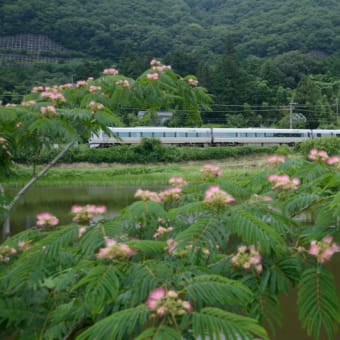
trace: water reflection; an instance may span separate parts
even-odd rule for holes
[[[131,187],[120,188],[107,186],[76,186],[72,187],[68,186],[66,187],[35,187],[30,189],[20,200],[15,207],[11,215],[11,233],[14,234],[20,231],[30,228],[35,225],[36,219],[36,214],[42,212],[49,212],[60,218],[60,224],[67,224],[71,222],[70,209],[73,204],[83,205],[87,204],[106,205],[108,210],[109,215],[117,214],[118,211],[127,206],[134,200],[134,194],[137,188]],[[16,193],[17,189],[7,188],[5,194],[12,196]]]

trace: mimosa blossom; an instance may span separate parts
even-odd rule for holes
[[[15,248],[11,247],[8,245],[2,245],[4,246],[0,246],[0,262],[9,262],[11,257],[11,255],[15,255],[17,252]]]
[[[161,198],[159,197],[158,193],[147,190],[138,189],[135,194],[134,197],[138,199],[140,199],[144,201],[148,201],[148,200],[156,202],[161,202]]]
[[[77,80],[76,87],[79,87],[77,88],[85,86],[87,85],[87,81],[83,80],[79,80],[78,82]]]
[[[41,107],[40,110],[41,114],[46,117],[54,117],[57,113],[56,108],[54,106],[50,105],[49,105],[45,107]]]
[[[163,201],[167,202],[170,201],[175,201],[179,200],[181,196],[182,188],[180,187],[173,187],[168,189],[167,189],[159,193],[159,196],[162,202]]]
[[[100,110],[104,109],[104,105],[100,103],[94,102],[96,101],[92,101],[86,106],[90,109],[94,111],[99,110]]]
[[[187,185],[189,183],[182,178],[184,177],[171,177],[169,180],[169,184],[176,187],[182,187]]]
[[[36,224],[38,227],[53,226],[58,225],[59,221],[59,219],[55,216],[48,212],[44,212],[36,215],[37,220]]]
[[[93,93],[101,90],[102,89],[101,86],[90,85],[89,88],[89,92]]]
[[[30,249],[32,247],[31,242],[31,240],[21,240],[19,241],[18,242],[18,247],[20,251],[24,251]]]
[[[81,238],[83,234],[87,231],[88,227],[86,226],[80,226],[78,230],[78,237]]]
[[[212,165],[213,164],[205,164],[201,170],[200,171],[203,177],[206,178],[212,178],[221,176],[221,171],[220,167]]]
[[[103,72],[104,75],[115,75],[119,74],[119,71],[117,69],[113,68],[106,68],[108,69],[104,69]]]
[[[90,222],[92,219],[105,213],[107,209],[106,210],[106,206],[98,206],[89,204],[84,206],[74,205],[71,208],[71,214],[74,216],[73,219],[74,222],[86,224]]]
[[[36,104],[36,101],[34,100],[28,100],[30,101],[25,101],[21,102],[21,105],[27,107],[27,106],[31,106]]]
[[[327,161],[327,164],[332,165],[333,165],[338,169],[340,169],[340,157],[338,156],[332,156],[334,157],[330,157]]]
[[[53,91],[46,91],[41,93],[41,97],[45,99],[48,99],[57,102],[66,102],[66,100],[64,96],[60,93],[55,91],[56,90],[51,90]]]
[[[333,240],[332,236],[329,235],[324,237],[321,241],[317,241],[315,240],[311,241],[309,250],[308,251],[309,254],[316,257],[317,258],[317,262],[322,263],[323,263],[329,260],[336,252],[340,252],[340,245],[336,244]]]
[[[147,79],[152,80],[158,80],[159,78],[159,74],[157,73],[150,73],[146,75]]]
[[[193,78],[188,78],[188,81],[189,85],[193,86],[197,86],[198,84],[198,80],[197,80]]]
[[[327,161],[329,157],[326,151],[323,150],[311,149],[308,158],[311,160],[325,162]]]
[[[263,269],[262,266],[262,258],[259,251],[258,251],[254,245],[249,245],[251,246],[239,246],[237,252],[237,254],[231,258],[231,262],[234,266],[243,268],[243,269],[247,270],[254,269],[257,273],[261,273]]]
[[[168,315],[174,316],[178,316],[186,314],[192,312],[192,304],[188,301],[184,301],[180,298],[178,293],[174,290],[168,290],[163,287],[159,287],[150,292],[148,297],[146,301],[146,305],[148,309],[152,312],[152,317],[156,317],[160,318],[165,317]]]
[[[267,158],[268,163],[274,166],[278,165],[278,164],[286,162],[285,161],[285,157],[283,156],[276,155],[272,155]]]
[[[130,88],[131,86],[130,82],[128,82],[130,81],[126,79],[124,80],[120,80],[116,81],[116,85],[121,86],[124,88]]]
[[[129,247],[127,244],[118,242],[117,240],[105,237],[105,246],[104,248],[100,248],[97,254],[97,258],[100,259],[105,259],[124,258],[128,258],[136,254],[136,251]]]
[[[269,182],[273,183],[273,189],[290,189],[294,190],[298,189],[298,185],[300,184],[300,180],[297,178],[290,179],[290,177],[289,176],[285,174],[283,175],[272,174],[268,176],[268,178]]]
[[[159,237],[165,234],[174,230],[174,228],[172,226],[168,227],[159,226],[157,229],[156,233],[154,233],[153,238],[157,239]]]
[[[221,190],[219,186],[211,186],[207,191],[206,189],[205,195],[204,202],[215,207],[222,207],[227,204],[231,203],[235,201],[234,197],[232,196],[228,193],[222,190]]]

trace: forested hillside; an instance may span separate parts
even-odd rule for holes
[[[134,77],[146,69],[151,58],[155,57],[171,65],[180,74],[196,74],[201,84],[215,97],[215,113],[210,122],[229,124],[254,125],[277,123],[286,124],[287,105],[293,97],[298,104],[303,106],[299,113],[305,113],[311,126],[336,124],[340,83],[340,2],[336,0],[287,0],[283,1],[269,0],[148,0],[90,0],[2,0],[0,7],[0,37],[14,37],[19,34],[28,34],[44,35],[64,48],[58,55],[60,59],[55,63],[30,63],[29,67],[6,61],[9,53],[19,53],[31,56],[36,52],[0,48],[0,91],[4,102],[18,100],[15,95],[26,93],[32,85],[74,81],[90,76],[97,76],[105,66],[116,66],[126,75]],[[38,50],[42,62],[42,56],[50,57],[51,53]],[[284,110],[280,110],[280,106],[286,106]]]

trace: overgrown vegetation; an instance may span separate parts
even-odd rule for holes
[[[333,277],[325,264],[339,251],[340,177],[340,158],[327,156],[323,150],[310,153],[310,159],[287,159],[277,156],[270,158],[271,166],[241,185],[220,178],[221,169],[211,165],[204,166],[196,180],[176,176],[169,180],[171,187],[159,193],[143,190],[136,191],[136,202],[126,208],[117,217],[97,219],[105,212],[105,207],[93,206],[72,206],[71,211],[74,223],[59,227],[55,217],[45,213],[38,216],[36,227],[13,236],[0,246],[0,321],[2,336],[10,335],[19,339],[63,339],[67,338],[86,339],[190,339],[221,336],[245,339],[253,338],[270,339],[277,330],[281,320],[278,296],[293,287],[298,289],[299,318],[307,334],[316,339],[324,338],[335,339],[340,314],[339,301]]]

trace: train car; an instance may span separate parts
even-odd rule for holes
[[[292,145],[310,138],[312,138],[312,134],[311,130],[305,129],[286,129],[264,128],[213,128],[213,138],[212,143],[216,145],[236,145],[240,144],[245,145],[262,145],[285,144]]]
[[[313,130],[312,131],[312,138],[326,137],[330,137],[332,136],[336,137],[340,137],[340,130],[336,130],[322,129],[315,129]]]
[[[150,138],[159,139],[163,144],[184,145],[210,145],[212,138],[210,128],[179,128],[157,127],[109,127],[110,131],[112,132],[112,136],[109,136],[101,130],[97,135],[92,135],[89,141],[90,147],[103,147],[112,145],[129,144],[137,144],[141,142],[142,138]]]

